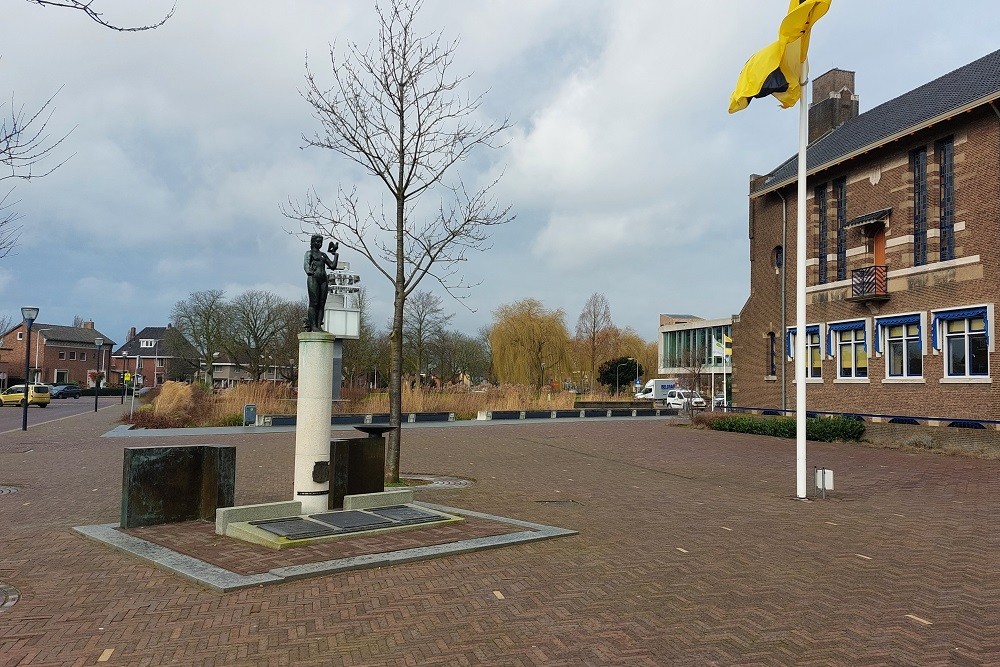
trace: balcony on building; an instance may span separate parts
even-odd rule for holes
[[[883,301],[889,300],[887,268],[885,258],[885,236],[886,224],[892,209],[886,208],[859,216],[847,222],[844,226],[845,230],[855,229],[861,231],[868,240],[869,253],[867,259],[870,264],[851,270],[851,295],[847,300],[856,302]]]

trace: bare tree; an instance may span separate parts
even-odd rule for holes
[[[441,297],[426,291],[419,291],[412,294],[405,304],[404,311],[403,332],[404,357],[409,357],[413,364],[413,368],[418,375],[423,371],[428,360],[428,348],[442,337],[453,315],[445,315]]]
[[[359,338],[355,340],[345,340],[343,354],[345,375],[348,379],[348,386],[356,386],[363,380],[366,386],[369,378],[374,382],[377,375],[382,341],[382,337],[372,324],[371,319],[368,293],[366,288],[361,288],[355,295],[360,317],[360,325]]]
[[[378,7],[379,31],[374,44],[364,47],[349,41],[342,60],[331,46],[332,88],[321,87],[307,63],[305,98],[323,129],[317,135],[303,137],[309,146],[333,150],[383,183],[394,204],[391,214],[379,205],[360,206],[356,190],[340,189],[334,205],[327,205],[314,190],[303,203],[290,203],[284,213],[304,226],[336,238],[342,246],[360,252],[393,285],[394,303],[390,339],[390,426],[386,480],[398,482],[399,472],[403,326],[405,301],[427,275],[434,277],[451,296],[464,297],[470,287],[457,270],[469,251],[486,249],[490,228],[513,219],[509,208],[498,205],[491,194],[495,183],[471,192],[460,178],[452,184],[444,182],[447,172],[480,147],[496,148],[499,136],[511,126],[507,120],[486,125],[475,120],[483,96],[461,98],[456,92],[468,77],[453,77],[449,74],[458,42],[444,40],[442,33],[417,34],[414,23],[422,3],[390,0],[388,8]],[[434,211],[424,218],[415,212],[422,195],[434,192],[441,196],[437,205],[420,208]]]
[[[51,97],[36,111],[28,112],[11,99],[9,109],[5,109],[6,103],[0,103],[0,167],[0,181],[15,180],[29,180],[47,175],[60,165],[43,167],[43,162],[66,137],[52,141],[48,133],[48,123],[53,111]],[[0,258],[6,256],[15,246],[20,234],[20,227],[16,223],[21,217],[13,207],[18,202],[9,200],[13,188],[0,195]]]
[[[277,295],[271,292],[256,290],[250,290],[238,296],[227,305],[229,312],[224,322],[230,327],[222,341],[225,350],[231,361],[239,368],[246,371],[257,380],[264,376],[272,366],[277,367],[281,362],[281,356],[278,351],[284,326],[285,302]]]
[[[228,315],[227,305],[224,299],[224,291],[215,289],[200,291],[191,293],[188,298],[175,304],[172,311],[173,324],[195,348],[200,356],[201,363],[205,365],[207,383],[211,386],[213,382],[213,364],[217,354],[223,350],[225,337],[228,327],[226,319]]]
[[[609,334],[614,327],[612,319],[610,306],[606,297],[599,293],[593,293],[586,303],[578,319],[576,327],[576,338],[582,344],[589,366],[590,378],[597,378],[598,359],[606,357],[610,348],[610,338]]]
[[[281,360],[277,367],[280,374],[284,379],[290,382],[295,382],[297,378],[297,372],[296,361],[298,353],[298,335],[302,330],[303,324],[306,320],[308,307],[307,303],[304,299],[296,302],[285,302],[280,313],[282,326],[280,335],[275,345],[274,359]]]
[[[164,24],[175,13],[176,3],[172,6],[170,10],[161,20],[156,23],[138,26],[120,26],[107,21],[101,13],[94,6],[94,0],[27,0],[27,2],[45,7],[53,7],[66,8],[80,11],[93,21],[106,28],[121,32],[134,32],[154,29]]]
[[[65,161],[49,166],[44,166],[45,160],[66,138],[68,134],[54,140],[49,136],[48,127],[53,111],[54,94],[35,111],[26,111],[23,105],[16,104],[12,98],[8,110],[5,103],[0,103],[0,168],[0,181],[11,179],[20,180],[29,180],[47,175],[57,168]],[[66,8],[80,11],[93,21],[106,28],[121,32],[141,31],[154,29],[164,24],[174,13],[176,5],[157,23],[137,26],[121,26],[107,21],[94,5],[95,0],[26,0],[31,3],[44,7]],[[20,235],[21,227],[15,223],[22,217],[12,207],[18,202],[9,200],[12,189],[0,195],[0,258],[4,257],[14,248]]]

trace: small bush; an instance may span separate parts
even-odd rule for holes
[[[235,413],[231,414],[225,415],[215,421],[211,426],[244,426],[244,422],[243,415],[239,413]]]
[[[164,414],[157,414],[155,410],[150,406],[143,406],[132,414],[131,420],[127,414],[123,417],[122,421],[126,423],[130,423],[136,427],[151,429],[178,428],[187,425],[175,416]]]
[[[709,420],[707,425],[715,430],[763,435],[785,438],[796,438],[796,420],[788,417],[762,417],[751,415],[728,415]],[[863,421],[844,417],[808,419],[806,423],[806,436],[808,440],[829,442],[837,440],[844,441],[858,441],[862,437],[865,427]]]

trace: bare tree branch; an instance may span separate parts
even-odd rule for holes
[[[159,21],[153,24],[125,27],[113,24],[104,19],[103,14],[93,8],[94,0],[27,0],[27,2],[45,7],[53,7],[66,8],[80,11],[93,21],[104,27],[121,32],[134,32],[154,29],[161,26],[172,17],[176,9],[176,2],[171,8],[169,12]]]

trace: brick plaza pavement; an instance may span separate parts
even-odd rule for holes
[[[559,422],[406,429],[402,471],[474,478],[471,488],[420,492],[417,499],[581,531],[580,535],[402,565],[294,581],[225,594],[214,592],[70,532],[73,526],[118,521],[123,446],[213,443],[237,445],[237,503],[244,504],[291,497],[292,433],[131,439],[99,437],[113,426],[116,411],[110,408],[0,436],[0,486],[18,487],[17,493],[0,494],[0,583],[17,588],[20,598],[0,611],[0,665],[1000,665],[1000,462],[810,442],[810,463],[835,470],[837,491],[828,501],[794,501],[794,442],[688,429],[662,420]]]

